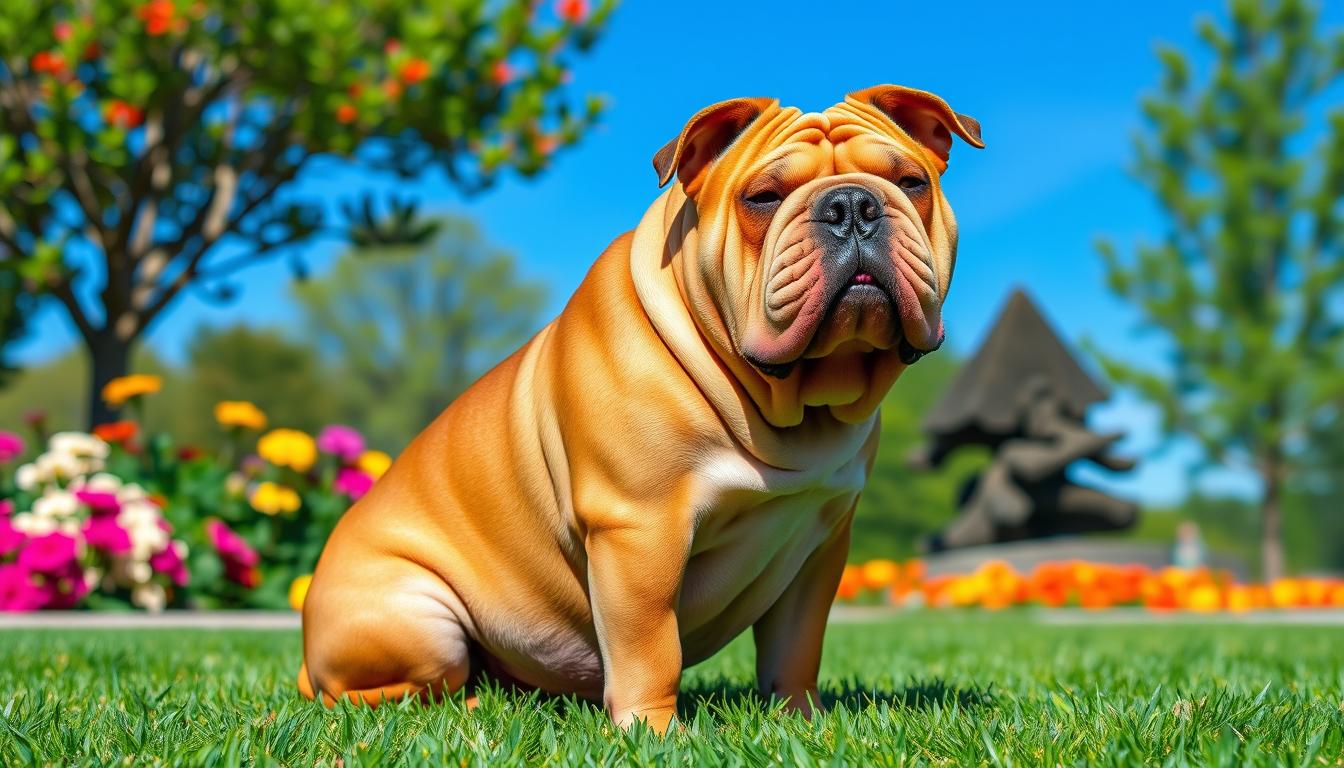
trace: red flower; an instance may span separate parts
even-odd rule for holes
[[[385,43],[384,48],[384,52],[388,54],[393,54],[400,50],[401,44],[397,38],[389,38]]]
[[[583,23],[587,18],[589,14],[589,8],[587,0],[559,0],[556,4],[556,15],[567,22],[576,24]]]
[[[122,445],[130,441],[136,436],[138,429],[137,424],[132,421],[116,421],[95,426],[92,434],[108,443]],[[114,119],[108,122],[116,123]]]
[[[417,58],[411,58],[402,65],[399,74],[401,81],[407,85],[413,85],[426,79],[430,74],[430,66],[428,62],[423,59]]]
[[[506,85],[514,79],[515,75],[514,71],[507,61],[501,60],[495,63],[492,70],[492,78],[495,83],[500,86]]]
[[[175,23],[176,10],[171,0],[151,0],[137,9],[137,16],[142,20],[147,34],[151,36],[161,36],[174,29]]]
[[[343,103],[336,109],[335,116],[338,122],[345,124],[353,123],[358,118],[358,110],[351,104],[347,103]]]
[[[55,76],[62,74],[65,70],[66,65],[62,54],[58,52],[40,51],[31,58],[30,67],[32,72],[40,74],[47,74]]]
[[[53,37],[59,42],[65,42],[72,36],[72,25],[67,21],[59,21],[53,27]]]
[[[142,110],[127,102],[120,100],[112,100],[104,107],[103,114],[105,121],[110,124],[125,130],[137,127],[143,122],[144,116]]]

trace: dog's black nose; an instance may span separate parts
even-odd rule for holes
[[[882,206],[876,194],[861,185],[843,185],[831,189],[820,195],[814,205],[814,218],[837,237],[847,238],[855,233],[862,239],[870,237],[878,230],[877,221],[882,217]]]

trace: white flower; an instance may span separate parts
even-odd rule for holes
[[[29,492],[36,490],[37,486],[47,480],[43,475],[42,471],[34,464],[31,463],[22,465],[16,470],[15,479],[17,487],[21,490]]]
[[[79,521],[67,519],[58,523],[58,530],[62,533],[73,538],[80,539],[81,527]]]
[[[31,513],[26,512],[14,515],[11,520],[12,527],[30,537],[42,536],[56,531],[58,523],[51,517],[40,517]]]
[[[160,584],[152,582],[135,587],[132,592],[131,599],[134,604],[152,612],[161,612],[166,605],[166,593]]]
[[[48,452],[58,454],[65,454],[81,458],[105,459],[108,455],[110,450],[108,444],[93,435],[77,432],[61,432],[51,436],[48,443]]]
[[[79,489],[93,492],[114,493],[119,491],[123,486],[122,480],[114,475],[103,472],[99,472],[81,481],[78,485]]]
[[[88,466],[88,461],[72,454],[52,452],[48,452],[38,456],[34,461],[42,478],[46,481],[57,480],[69,480],[86,473]]]
[[[132,582],[136,584],[143,584],[151,580],[153,573],[151,568],[147,562],[131,562],[127,567],[126,572]]]
[[[48,488],[43,495],[35,500],[32,505],[32,513],[38,516],[60,519],[75,517],[79,510],[79,502],[75,494],[56,488]]]
[[[247,479],[242,473],[234,471],[230,473],[225,480],[225,490],[228,496],[236,498],[243,496],[247,489]]]

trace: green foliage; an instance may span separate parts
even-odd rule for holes
[[[536,12],[533,0],[239,0],[49,0],[0,5],[0,252],[28,294],[52,296],[64,306],[92,354],[94,388],[124,371],[130,346],[189,285],[222,300],[236,294],[236,271],[341,226],[315,201],[293,194],[290,183],[318,156],[338,157],[369,170],[409,177],[437,168],[465,192],[483,189],[507,168],[528,175],[542,171],[559,148],[576,142],[598,117],[602,104],[594,97],[577,106],[567,97],[568,57],[591,46],[613,8],[609,0],[589,13],[585,2],[560,3],[555,14]],[[428,232],[403,216],[405,205],[393,204],[392,227],[370,231],[367,215],[345,223],[355,240],[423,239]]]
[[[1328,91],[1344,80],[1344,34],[1317,31],[1317,11],[1308,0],[1231,0],[1231,25],[1225,30],[1206,20],[1198,34],[1213,56],[1212,69],[1202,81],[1185,55],[1167,48],[1159,52],[1165,72],[1158,92],[1142,103],[1149,131],[1137,141],[1137,172],[1167,216],[1167,231],[1160,241],[1140,244],[1130,259],[1122,259],[1113,244],[1101,244],[1111,290],[1137,308],[1144,326],[1159,331],[1171,348],[1168,370],[1160,373],[1139,369],[1118,358],[1100,354],[1108,376],[1134,388],[1161,408],[1166,430],[1196,438],[1211,462],[1251,466],[1264,480],[1264,566],[1276,576],[1279,505],[1283,486],[1292,481],[1307,443],[1301,438],[1324,420],[1339,425],[1336,405],[1344,396],[1344,208],[1344,108],[1323,102]]]
[[[299,698],[294,685],[302,645],[296,632],[122,631],[7,631],[0,649],[0,685],[7,693],[0,725],[0,761],[9,764],[112,764],[117,763],[339,765],[596,765],[855,766],[986,765],[1333,765],[1344,756],[1344,723],[1339,712],[1344,676],[1336,629],[1237,625],[1057,627],[1008,616],[971,618],[922,612],[879,622],[832,625],[823,654],[821,690],[829,712],[812,723],[777,712],[753,696],[753,653],[746,635],[683,676],[680,718],[685,727],[662,739],[642,730],[617,733],[597,705],[487,688],[477,709],[468,712],[459,699],[440,704],[405,701],[372,708],[342,705],[330,710]]]
[[[960,362],[948,348],[926,357],[904,372],[884,401],[881,410],[882,425],[879,449],[869,481],[861,497],[853,528],[849,561],[859,562],[875,558],[902,558],[916,554],[923,538],[939,530],[955,516],[962,484],[985,464],[987,453],[964,449],[936,471],[923,471],[912,468],[908,459],[925,441],[920,423],[938,397],[947,389],[960,367]]]
[[[516,349],[540,327],[539,309],[546,303],[544,285],[520,279],[514,257],[484,242],[474,224],[459,217],[438,221],[438,236],[427,245],[411,248],[378,247],[358,250],[340,260],[329,274],[294,287],[305,318],[305,337],[313,339],[329,370],[339,372],[344,413],[336,420],[357,425],[377,443],[401,446],[430,423],[450,402],[485,371]]]

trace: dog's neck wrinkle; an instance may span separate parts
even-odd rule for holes
[[[877,413],[860,424],[847,424],[836,419],[825,409],[806,409],[803,420],[798,426],[778,427],[768,421],[753,389],[770,396],[771,385],[745,362],[741,372],[729,363],[736,353],[718,348],[691,312],[692,300],[679,274],[684,266],[684,248],[665,254],[669,234],[685,235],[676,228],[683,226],[681,204],[685,199],[674,185],[655,202],[636,229],[631,246],[631,273],[637,296],[653,328],[690,376],[733,440],[760,462],[778,469],[802,470],[833,462],[836,456],[854,456],[876,426]]]

